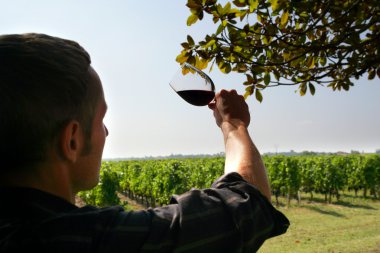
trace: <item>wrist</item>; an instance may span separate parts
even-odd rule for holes
[[[220,129],[221,127],[222,132],[227,132],[236,130],[240,128],[247,128],[246,124],[241,120],[228,120],[230,121],[225,121],[220,124]]]
[[[242,134],[245,135],[248,133],[247,127],[244,122],[239,120],[234,120],[236,121],[226,121],[221,124],[220,127],[224,136],[224,140],[227,141],[228,137],[236,137]]]

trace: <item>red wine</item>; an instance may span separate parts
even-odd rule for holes
[[[184,100],[193,105],[198,106],[204,106],[210,103],[213,99],[215,95],[215,92],[213,91],[201,90],[182,90],[177,92]]]

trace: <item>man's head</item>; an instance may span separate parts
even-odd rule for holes
[[[86,147],[83,149],[83,153],[90,152],[91,146],[90,142],[92,125],[97,106],[103,97],[101,85],[93,85],[90,79],[90,55],[76,42],[41,34],[20,34],[18,35],[6,35],[0,36],[0,157],[1,161],[0,174],[9,170],[18,170],[36,166],[47,159],[47,151],[53,148],[60,133],[67,123],[74,120],[80,123],[86,140]]]

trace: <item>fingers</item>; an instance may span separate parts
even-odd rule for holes
[[[245,102],[244,96],[238,94],[236,90],[235,89],[229,90],[228,90],[223,89],[215,95],[215,97],[214,101],[218,102],[218,98],[219,100],[228,99],[236,99],[237,96],[238,98],[238,100],[244,100]]]
[[[208,108],[212,110],[214,110],[216,106],[216,103],[214,99],[213,101],[208,104]]]
[[[221,97],[228,95],[238,95],[237,91],[235,89],[229,90],[221,89],[219,93],[217,93],[215,97],[219,96],[223,96]]]
[[[229,108],[243,108],[248,107],[243,96],[238,94],[236,90],[235,89],[229,90],[221,89],[215,96],[214,100],[208,104],[208,107],[212,110],[223,110]]]

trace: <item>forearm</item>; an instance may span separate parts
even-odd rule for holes
[[[264,163],[258,150],[250,138],[247,128],[243,125],[234,125],[227,123],[221,126],[222,131],[224,136],[226,160],[225,163],[225,173],[234,172],[238,173],[247,181],[252,184],[271,202],[271,193]]]

